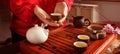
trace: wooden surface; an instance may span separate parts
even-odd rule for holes
[[[84,28],[75,28],[72,26],[65,26],[67,27],[63,27],[58,29],[51,32],[50,33],[50,34],[47,41],[44,43],[37,45],[32,44],[28,42],[25,40],[20,42],[21,52],[23,54],[103,54],[106,50],[112,43],[113,42],[117,39],[117,34],[107,34],[106,38],[98,40],[94,40],[94,41],[92,40],[88,43],[89,45],[86,50],[87,51],[85,51],[82,53],[77,51],[75,47],[73,46],[73,42],[78,41],[77,36],[77,35],[81,34],[85,34],[84,33],[86,29]]]

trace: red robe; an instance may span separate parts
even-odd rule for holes
[[[26,36],[26,31],[30,28],[34,26],[35,24],[39,24],[39,26],[42,22],[37,16],[36,17],[33,11],[36,4],[37,5],[40,7],[49,14],[54,12],[54,9],[57,2],[62,2],[63,0],[15,0],[10,0],[10,9],[13,14],[12,22],[10,26],[10,29],[14,31],[20,35],[25,36]],[[63,1],[65,1],[68,7],[68,11],[70,11],[71,5],[73,4],[73,0],[65,0]],[[50,28],[52,28],[51,26]]]

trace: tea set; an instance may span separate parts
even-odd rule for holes
[[[91,39],[96,39],[94,40],[105,38],[106,34],[102,29],[96,29],[93,28],[98,26],[92,26],[90,20],[88,19],[86,19],[82,16],[75,16],[77,17],[73,17],[73,26],[76,28],[80,28],[86,26],[87,26],[86,29],[86,33],[89,33],[89,35],[84,34],[86,35],[81,35],[81,34],[77,36],[78,41],[75,41],[73,44],[76,48],[84,50],[83,49],[85,50],[89,45],[88,44],[88,43],[90,40]],[[33,44],[40,44],[46,42],[48,38],[49,32],[49,30],[44,27],[47,27],[47,24],[41,24],[41,26],[40,26],[36,24],[34,27],[32,27],[29,29],[28,30],[26,33],[26,38],[28,41],[29,42]],[[58,14],[57,15],[55,14],[51,14],[51,17],[55,19],[52,20],[59,20],[57,18],[61,19],[60,18],[61,14],[56,13]],[[98,27],[99,28],[99,25]]]
[[[90,40],[95,40],[102,39],[106,37],[106,32],[104,31],[102,26],[101,25],[91,24],[90,20],[88,19],[86,19],[82,16],[75,16],[77,17],[73,17],[73,24],[75,28],[80,28],[86,26],[86,30],[84,35],[78,35],[77,37],[79,40],[73,43],[74,46],[80,50],[83,51],[84,48],[84,50],[90,45],[88,44]]]
[[[49,30],[45,27],[47,27],[47,24],[42,23],[40,27],[37,23],[34,27],[32,27],[29,29],[28,30],[26,33],[26,38],[28,41],[29,42],[33,44],[40,44],[46,42],[48,38]],[[57,21],[61,18],[61,14],[59,13],[51,13],[51,16],[52,20],[56,20]]]

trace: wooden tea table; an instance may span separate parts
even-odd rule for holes
[[[38,45],[32,44],[28,42],[25,40],[20,42],[20,46],[21,52],[23,54],[103,54],[106,50],[117,38],[117,34],[108,34],[107,33],[106,38],[98,40],[93,41],[92,39],[88,44],[89,44],[89,45],[86,50],[87,51],[85,51],[82,53],[77,51],[75,47],[73,46],[73,42],[77,41],[77,35],[82,34],[84,34],[86,29],[87,28],[74,28],[74,27],[69,25],[69,26],[59,28],[55,30],[50,32],[48,39],[46,42]]]

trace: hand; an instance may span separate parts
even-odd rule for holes
[[[50,26],[59,27],[61,25],[56,21],[51,20],[53,19],[47,19],[43,22],[49,25]]]
[[[62,14],[62,18],[58,21],[58,24],[62,26],[63,24],[63,22],[66,18],[68,14],[68,7],[66,3],[67,2],[58,2],[56,5],[54,12],[55,13],[61,13]]]
[[[62,20],[60,20],[57,22],[60,26],[64,25]]]
[[[59,25],[61,26],[65,25],[63,23],[66,19],[66,15],[62,14],[62,17],[58,22]]]
[[[48,13],[43,10],[43,9],[36,5],[34,9],[34,12],[37,17],[46,24],[50,25],[51,26],[59,27],[59,24],[55,21],[51,20],[50,16],[47,14]]]

